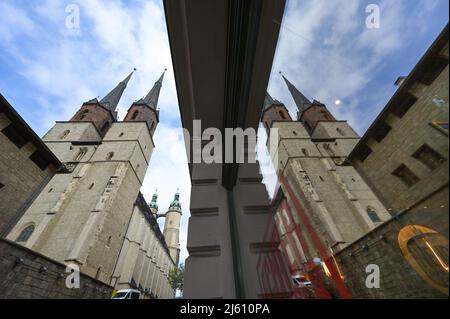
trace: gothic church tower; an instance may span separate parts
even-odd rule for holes
[[[68,122],[57,122],[43,138],[44,142],[65,165],[66,169],[56,174],[28,208],[20,220],[8,235],[8,239],[15,241],[24,229],[32,229],[32,234],[26,241],[19,243],[25,246],[61,262],[78,264],[82,272],[108,283],[112,275],[133,210],[137,198],[154,148],[152,136],[159,121],[157,107],[158,99],[164,73],[145,98],[133,103],[123,121],[118,121],[116,110],[120,99],[133,74],[131,73],[101,100],[93,99],[83,104],[77,113]]]

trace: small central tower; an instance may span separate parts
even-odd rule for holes
[[[150,201],[149,206],[150,210],[155,217],[157,216],[158,210],[157,197],[158,199],[158,197],[156,190],[154,194],[153,194],[151,202]]]
[[[179,199],[180,195],[178,190],[174,197],[174,199],[171,203],[167,212],[165,215],[164,235],[169,251],[171,257],[174,262],[178,265],[179,262],[180,248],[179,240],[180,222],[182,214],[181,205]]]

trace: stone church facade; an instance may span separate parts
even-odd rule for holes
[[[131,74],[101,100],[94,99],[83,104],[79,111],[68,122],[57,122],[41,140],[63,164],[64,168],[51,178],[6,237],[6,238],[60,262],[78,265],[82,273],[119,288],[127,284],[131,287],[139,288],[150,296],[168,298],[175,294],[168,284],[168,272],[178,264],[178,257],[169,251],[169,247],[178,247],[178,236],[172,235],[179,230],[180,209],[167,215],[166,222],[174,226],[168,231],[171,242],[167,243],[152,213],[139,191],[142,185],[154,147],[152,136],[159,121],[158,100],[164,74],[160,78],[146,97],[133,103],[123,121],[118,121],[116,107],[132,75]],[[127,258],[125,266],[122,259],[131,254],[139,258]]]

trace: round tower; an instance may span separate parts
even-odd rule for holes
[[[170,255],[173,261],[178,265],[180,252],[179,236],[181,216],[182,216],[181,205],[179,199],[180,195],[178,190],[174,197],[174,199],[171,203],[167,212],[165,215],[164,235],[166,243],[168,247]]]

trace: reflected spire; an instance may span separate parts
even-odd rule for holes
[[[300,114],[308,108],[312,104],[310,100],[305,97],[291,82],[285,78],[283,74],[280,71],[280,73],[284,80],[292,96]]]

